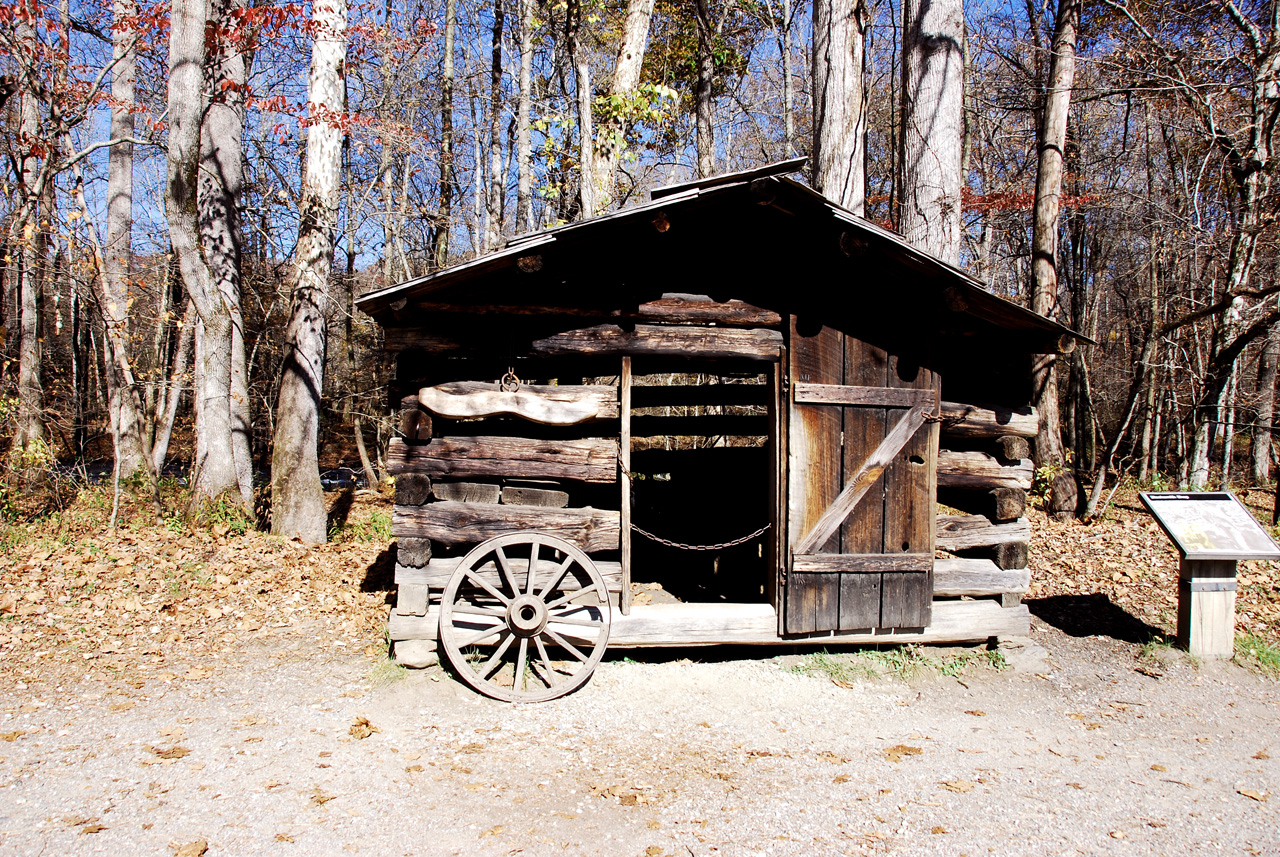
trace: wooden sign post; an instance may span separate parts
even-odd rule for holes
[[[1230,658],[1234,652],[1234,639],[1237,561],[1247,559],[1280,560],[1280,547],[1236,497],[1228,492],[1145,492],[1140,494],[1141,500],[1174,543],[1181,555],[1178,598],[1177,643],[1195,657],[1215,659]]]

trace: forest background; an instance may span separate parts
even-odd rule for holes
[[[499,248],[507,238],[641,202],[651,187],[807,155],[806,180],[832,198],[968,271],[995,293],[1055,318],[1091,339],[1036,365],[1042,427],[1035,450],[1041,485],[1063,472],[1096,487],[1079,511],[1090,514],[1117,479],[1163,488],[1271,483],[1280,314],[1273,139],[1280,102],[1280,3],[1225,0],[920,3],[916,0],[548,0],[324,2],[6,0],[0,7],[0,140],[6,167],[0,200],[0,445],[4,454],[0,516],[29,519],[61,504],[88,477],[117,481],[166,516],[159,485],[182,475],[194,504],[315,542],[326,538],[319,470],[351,463],[376,483],[394,424],[377,326],[353,308],[354,297]]]

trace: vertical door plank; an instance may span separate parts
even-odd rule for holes
[[[788,447],[788,532],[797,538],[808,532],[842,490],[840,439],[842,428],[841,409],[828,406],[798,406],[792,401],[789,406]],[[788,364],[791,383],[842,383],[844,355],[843,334],[826,326],[811,335],[801,335],[794,315],[789,321]],[[789,574],[787,580],[786,633],[799,634],[835,628],[838,621],[838,594],[818,596],[817,589],[838,589],[839,579],[831,575]],[[841,551],[840,537],[837,532],[817,552],[837,553]]]
[[[631,584],[632,580],[631,559],[631,417],[632,357],[623,356],[620,377],[620,446],[619,465],[621,471],[619,481],[621,493],[620,504],[620,555],[622,579],[622,587],[619,605],[622,615],[629,615],[632,599]]]
[[[782,384],[787,368],[787,358],[784,352],[780,363],[773,364],[770,379],[771,386],[769,404],[770,430],[768,459],[770,464],[769,487],[771,532],[764,538],[767,549],[766,596],[777,612],[779,636],[784,632],[785,615],[782,602],[782,578],[785,571],[786,545],[786,502],[787,470],[786,421],[787,409]]]
[[[883,441],[887,430],[889,416],[886,409],[865,407],[838,408],[844,413],[842,471],[842,481],[849,481]],[[885,505],[885,480],[882,476],[856,506],[842,527],[842,552],[847,553],[879,553],[883,550]],[[879,574],[840,574],[840,590],[839,629],[843,631],[870,629],[880,625],[881,587]],[[889,356],[884,350],[847,335],[845,343],[845,359],[843,383],[847,385],[881,387],[886,386],[889,368]]]
[[[886,492],[883,554],[920,553],[933,554],[936,523],[935,506],[938,423],[926,423],[908,442],[886,471]],[[922,628],[928,624],[931,616],[932,572],[885,573],[882,590],[881,625],[886,628]],[[887,387],[936,390],[937,376],[928,368],[896,355],[890,359]]]

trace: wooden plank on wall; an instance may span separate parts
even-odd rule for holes
[[[967,437],[988,437],[992,438],[1008,435],[1028,438],[1035,437],[1038,429],[1039,417],[1037,411],[1029,406],[1013,408],[987,404],[981,405],[950,402],[943,401],[941,431],[944,436]]]
[[[952,551],[1014,543],[1028,543],[1031,535],[1030,523],[1026,517],[1013,522],[997,524],[982,516],[938,515],[937,520],[937,548]]]
[[[1029,458],[1015,465],[1004,465],[995,456],[977,451],[956,451],[943,449],[938,452],[937,478],[939,487],[980,489],[1005,488],[1030,489],[1033,473],[1033,463]]]
[[[890,412],[882,408],[843,409],[842,481],[847,484],[857,470],[881,444],[890,425]],[[882,552],[884,521],[885,478],[882,473],[841,525],[842,551],[850,554]],[[880,626],[881,575],[850,575],[840,577],[841,607],[839,628],[846,631]],[[846,337],[843,385],[886,389],[889,356],[885,350],[852,337]]]
[[[618,414],[617,389],[606,385],[521,385],[515,390],[503,390],[497,382],[464,381],[441,384],[420,389],[418,395],[419,404],[435,415],[453,419],[477,418],[505,414],[520,416],[537,423],[553,425],[573,425],[589,421],[616,419]]]
[[[620,501],[620,552],[622,576],[622,592],[620,602],[621,613],[626,616],[630,613],[632,601],[631,580],[631,454],[632,357],[624,356],[621,362],[620,386],[621,410],[619,465]]]
[[[779,331],[763,328],[743,328],[637,324],[629,327],[604,324],[552,334],[532,341],[520,353],[532,356],[666,356],[683,358],[777,360],[782,346],[782,337]],[[385,346],[388,351],[418,350],[438,354],[482,353],[488,350],[491,343],[478,337],[468,338],[458,333],[414,328],[385,328]]]
[[[643,385],[633,384],[632,393],[633,408],[713,406],[764,406],[768,404],[770,389],[766,384],[755,384],[720,383],[716,384],[666,386]]]
[[[797,555],[793,557],[793,569],[809,573],[843,573],[867,575],[888,572],[926,572],[933,566],[934,554],[916,554],[900,553],[895,554],[819,554]]]
[[[486,476],[493,477],[560,478],[591,482],[612,483],[617,477],[618,442],[611,438],[594,438],[567,440],[544,440],[509,437],[479,437],[435,438],[424,444],[407,444],[399,439],[391,439],[387,459],[389,472],[397,476],[403,473],[424,473],[434,476],[461,478]]]
[[[446,587],[462,557],[433,558],[425,566],[418,568],[397,564],[395,571],[395,580],[398,586],[413,584],[432,587],[438,594]],[[620,592],[622,572],[620,562],[593,561],[610,592]],[[500,571],[491,564],[476,571],[477,575],[486,582],[499,588],[505,583]],[[529,560],[511,556],[509,562],[518,579],[524,579]],[[576,576],[569,575],[562,581],[561,586],[566,591],[573,591],[581,588],[581,583]]]
[[[1023,593],[1027,591],[1030,581],[1030,572],[1027,568],[1005,570],[997,567],[992,561],[984,559],[940,558],[934,562],[934,596],[971,596],[975,597]]]
[[[886,472],[884,542],[883,552],[888,555],[899,553],[934,553],[936,470],[939,432],[937,423],[926,423],[907,441]],[[933,585],[931,565],[925,572],[888,572],[883,576],[880,625],[885,628],[918,628],[929,624]],[[895,355],[890,360],[887,384],[891,387],[923,392],[931,403],[937,403],[940,377],[923,363]]]
[[[936,401],[931,390],[853,385],[819,384],[796,384],[795,399],[797,403],[900,408],[922,406],[932,411]]]
[[[792,539],[798,540],[808,533],[841,491],[840,440],[843,419],[840,409],[790,404],[788,473],[789,485],[788,530]],[[790,318],[789,371],[791,383],[839,383],[843,380],[844,336],[838,331],[825,326],[807,336],[798,330],[796,318]],[[791,572],[787,578],[784,628],[790,633],[810,633],[820,627],[835,628],[838,620],[838,591],[835,598],[819,597],[818,589],[829,586],[838,589],[838,582],[825,576]],[[808,552],[840,552],[840,537],[838,531],[820,545]],[[825,611],[822,617],[818,615],[819,606]]]
[[[618,549],[620,542],[620,520],[618,512],[589,508],[552,508],[465,503],[446,501],[420,506],[395,507],[393,518],[393,536],[426,538],[445,545],[477,544],[490,538],[521,530],[536,530],[561,537],[589,552]]]

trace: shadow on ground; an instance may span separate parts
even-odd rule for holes
[[[365,576],[360,585],[361,592],[387,592],[387,603],[392,604],[395,587],[395,546],[393,545],[382,550],[371,564],[365,569]]]
[[[1104,636],[1139,645],[1155,640],[1162,641],[1166,636],[1162,629],[1147,623],[1118,606],[1104,592],[1079,595],[1064,595],[1024,600],[1033,615],[1073,637]]]

